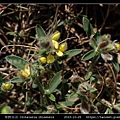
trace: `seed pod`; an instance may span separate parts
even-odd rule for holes
[[[108,41],[104,41],[99,44],[99,48],[101,49],[107,46],[109,43]]]

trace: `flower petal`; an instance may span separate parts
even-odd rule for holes
[[[119,51],[120,51],[120,44],[116,43],[115,42],[116,50]]]
[[[59,43],[57,42],[58,41],[52,40],[53,46],[56,48],[54,49],[58,49],[59,45]]]
[[[29,74],[23,70],[21,70],[20,73],[19,73],[22,78],[25,79],[29,76]]]
[[[60,51],[62,52],[66,51],[67,47],[67,43],[65,42],[66,43],[62,43],[59,48]]]
[[[59,56],[63,56],[63,52],[59,51],[61,50],[56,50],[56,54]]]
[[[58,31],[56,32],[52,35],[52,40],[53,40],[57,41],[60,37],[60,32]]]
[[[29,64],[26,64],[25,66],[25,70],[24,70],[27,75],[29,76],[30,74],[30,68]]]
[[[8,91],[12,89],[14,85],[10,83],[6,82],[8,83],[3,83],[1,87],[1,90],[4,91]]]
[[[49,54],[47,57],[47,63],[53,63],[55,60],[54,56]]]
[[[39,59],[41,63],[46,63],[47,61],[48,60],[44,57],[42,57]]]

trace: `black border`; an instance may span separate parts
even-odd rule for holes
[[[52,4],[50,3],[54,4],[52,3],[57,4],[119,4],[118,0],[111,1],[109,0],[97,0],[93,1],[89,0],[75,0],[71,2],[70,0],[69,1],[67,0],[62,0],[64,1],[60,0],[55,1],[53,0],[46,0],[48,1],[42,0],[28,0],[30,1],[26,0],[2,0],[4,1],[1,0],[0,4],[1,3],[6,3],[4,4],[9,3],[19,4],[17,3],[24,4],[29,4],[27,3],[31,4],[32,2],[32,4],[39,3],[40,5],[40,3],[44,4],[42,3],[47,4]]]
[[[0,120],[34,120],[49,119],[53,120],[53,119],[57,120],[58,119],[62,120],[66,119],[64,120],[70,119],[68,120],[79,119],[83,119],[81,120],[88,119],[94,120],[97,119],[95,120],[108,119],[116,119],[114,120],[118,119],[119,120],[120,118],[120,114],[66,114],[68,113],[62,114],[19,114],[13,113],[15,114],[0,114]],[[80,0],[79,1],[78,3],[78,0],[77,0],[73,2],[69,2],[64,0],[64,1],[59,0],[55,1],[51,0],[53,1],[46,1],[46,3],[45,2],[45,0],[33,0],[29,1],[21,0],[16,2],[16,0],[12,0],[8,1],[9,0],[3,0],[5,1],[1,1],[0,4],[18,4],[18,3],[20,4],[119,4],[118,1],[114,0],[113,2],[105,0],[104,1],[100,0],[93,1],[95,2],[88,0],[89,1],[82,0],[84,1]]]
[[[112,120],[112,119],[116,120],[117,119],[119,120],[120,118],[120,114],[1,114],[0,119],[1,120],[42,120],[40,119],[44,120],[48,119],[53,120],[58,120],[56,119],[63,120],[68,120],[66,119],[70,120],[74,120],[78,119],[85,120],[85,119],[92,120],[99,120],[103,119],[106,120],[104,119],[108,120],[106,119]]]

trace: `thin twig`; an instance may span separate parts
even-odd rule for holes
[[[48,35],[52,33],[52,30],[54,31],[56,29],[57,25],[57,16],[59,5],[57,5],[55,16],[53,22],[49,27],[50,28],[51,26],[51,28],[48,33]],[[53,30],[53,26],[55,26],[54,29],[54,30]]]
[[[93,101],[92,100],[92,105],[94,103],[96,99],[100,96],[103,90],[103,88],[105,81],[102,75],[98,72],[103,81],[103,83],[100,91]]]
[[[0,51],[1,51],[5,48],[12,46],[23,47],[34,49],[34,50],[38,48],[34,47],[23,45],[5,45],[7,46],[3,46]]]
[[[103,28],[107,19],[109,15],[110,9],[110,5],[108,5],[108,7],[107,11],[106,16],[102,24],[100,29],[98,30],[100,33]]]
[[[111,71],[113,77],[114,83],[114,97],[115,95],[115,94],[117,86],[117,82],[114,71],[113,70],[109,63],[108,62],[108,66]],[[113,106],[115,104],[116,98],[115,98],[113,102]]]

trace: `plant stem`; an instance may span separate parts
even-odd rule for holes
[[[43,100],[43,97],[45,97],[46,101],[46,102],[49,106],[49,100],[47,96],[45,94],[45,90],[44,90],[42,85],[39,79],[37,78],[38,87],[39,87],[41,93],[40,97],[41,95],[42,98],[39,99]],[[40,102],[44,103],[42,101]]]
[[[57,73],[58,72],[61,70],[59,65],[58,62],[59,61],[55,61],[53,64]]]
[[[93,59],[92,58],[92,63],[91,63],[85,76],[89,76],[88,75],[90,71],[91,71],[98,60],[100,56],[101,55],[95,55]],[[90,79],[88,78],[89,79],[84,79],[86,80]],[[86,78],[87,77],[85,77],[85,78]]]
[[[25,94],[25,104],[24,108],[26,111],[27,107],[28,95],[28,92],[27,90]],[[28,83],[26,83],[26,90],[28,89]]]
[[[6,99],[9,99],[10,101],[14,101],[13,102],[18,104],[19,105],[24,107],[24,104],[21,103],[14,99],[13,99],[6,95],[2,93],[0,93],[0,96]]]

